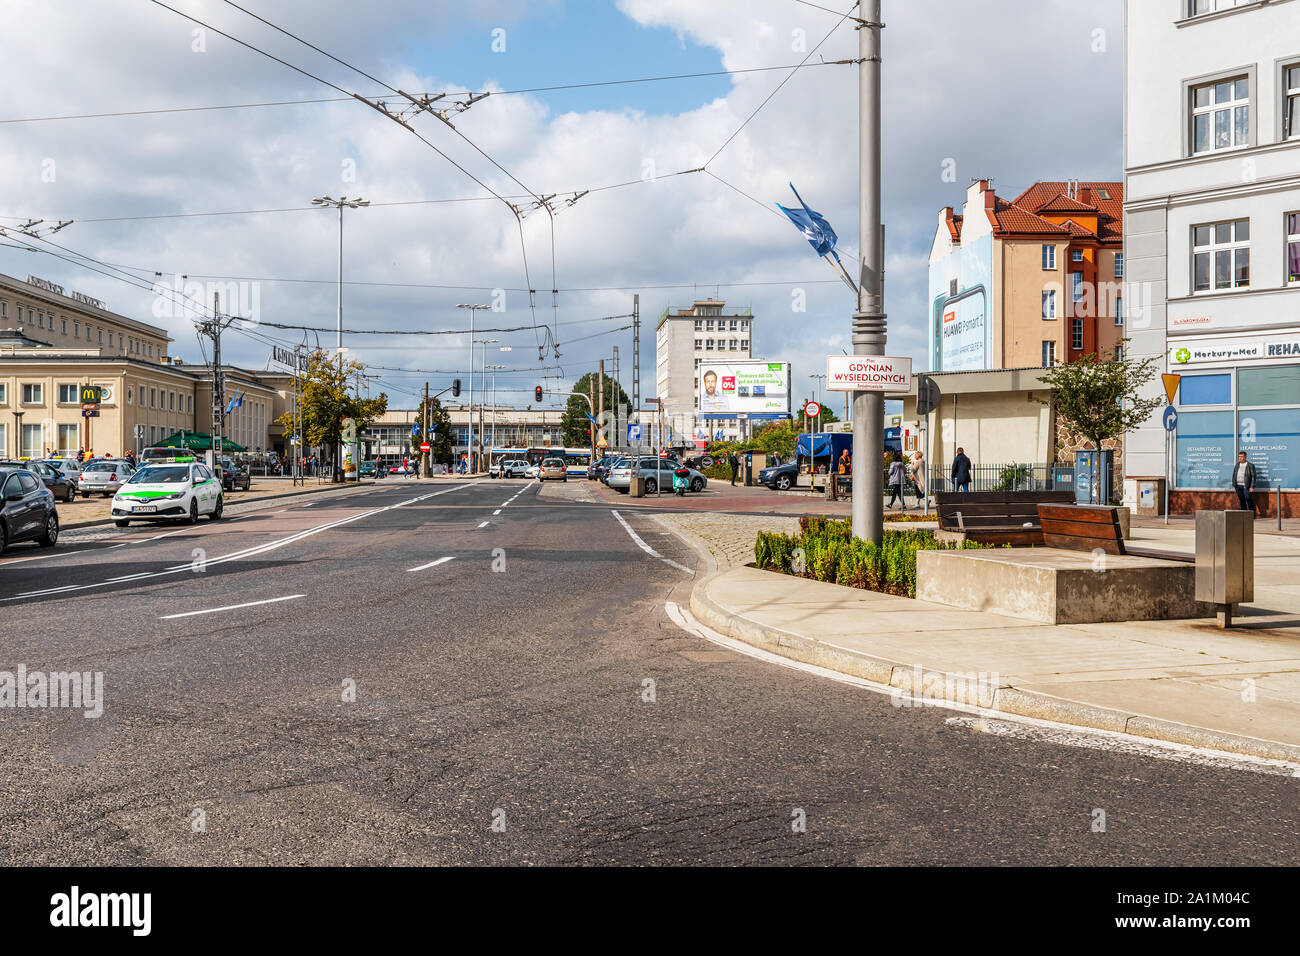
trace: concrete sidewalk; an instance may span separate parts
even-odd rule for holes
[[[720,538],[717,521],[692,527],[686,514],[658,519],[700,549],[712,571],[695,586],[690,607],[698,619],[722,634],[801,661],[824,666],[921,696],[977,705],[1010,713],[1267,758],[1300,761],[1300,537],[1269,535],[1256,536],[1256,603],[1240,607],[1239,627],[1222,632],[1209,620],[1049,626],[987,612],[963,610],[744,567],[741,542],[758,530],[789,530],[789,526],[766,528],[761,517],[729,522]],[[1134,545],[1191,551],[1195,535],[1191,528],[1135,528]]]

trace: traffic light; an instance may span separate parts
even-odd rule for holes
[[[452,387],[452,393],[454,397],[459,397],[461,390],[461,380],[458,378],[453,380]]]
[[[540,403],[543,399],[543,389],[540,385],[535,387],[535,398],[536,402]]]

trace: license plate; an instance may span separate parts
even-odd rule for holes
[[[157,505],[136,505],[132,509],[133,513],[153,513],[157,511]]]

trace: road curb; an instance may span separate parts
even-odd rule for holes
[[[935,700],[980,707],[1008,714],[1266,759],[1300,763],[1300,746],[1205,728],[1018,688],[1005,682],[994,686],[969,674],[957,674],[876,657],[750,620],[721,606],[708,593],[709,586],[726,571],[716,571],[698,581],[693,588],[689,605],[696,619],[721,634],[793,660],[822,667]]]
[[[344,490],[340,488],[319,487],[314,489],[307,489],[286,492],[263,496],[244,502],[231,502],[232,505],[252,504],[257,502],[272,501],[293,497]],[[60,522],[60,532],[93,528],[112,524],[118,519],[110,518],[105,518],[67,524]],[[376,486],[375,482],[352,484],[347,487],[349,491],[370,486]]]

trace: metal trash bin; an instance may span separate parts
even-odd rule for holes
[[[1217,619],[1220,627],[1230,627],[1234,605],[1254,601],[1254,548],[1253,544],[1254,514],[1248,511],[1196,511],[1195,600],[1218,605]]]

